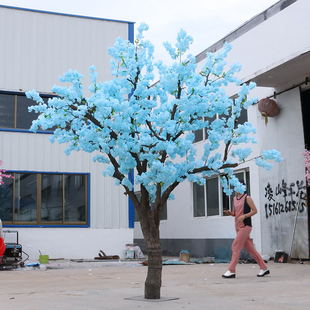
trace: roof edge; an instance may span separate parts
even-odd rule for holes
[[[222,48],[225,42],[229,43],[233,41],[247,32],[254,28],[274,15],[278,13],[297,1],[298,0],[281,0],[276,3],[264,11],[256,15],[252,18],[244,23],[240,26],[218,41],[200,53],[196,57],[196,64],[203,60],[207,57],[206,53],[210,52],[214,52]]]
[[[119,20],[111,19],[96,17],[87,16],[79,15],[64,13],[48,11],[34,9],[18,7],[4,5],[0,5],[0,8],[4,8],[11,9],[27,11],[32,12],[48,14],[61,15],[61,16],[76,17],[81,18],[98,20],[115,22],[131,24],[135,24],[135,22]]]

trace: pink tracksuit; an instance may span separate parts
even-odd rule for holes
[[[243,222],[239,223],[236,220],[244,214],[244,206],[246,195],[244,195],[238,200],[236,196],[234,199],[235,225],[237,235],[232,245],[232,249],[233,253],[231,261],[228,270],[233,273],[235,273],[235,269],[239,259],[240,253],[243,247],[244,247],[247,252],[253,257],[260,267],[260,269],[265,269],[267,267],[264,261],[261,256],[256,250],[254,246],[253,242],[250,238],[250,235],[252,228],[251,226],[245,226]]]

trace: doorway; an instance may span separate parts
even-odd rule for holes
[[[310,150],[310,89],[306,90],[301,92],[301,104],[302,112],[303,126],[304,132],[305,148],[309,150]],[[310,189],[308,186],[307,188],[307,203],[308,209],[307,207],[308,217],[308,230],[309,250],[309,259],[310,257],[310,217],[309,213],[310,199]]]

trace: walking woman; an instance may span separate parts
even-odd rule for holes
[[[251,255],[258,264],[260,268],[260,273],[256,276],[262,277],[270,273],[264,261],[261,256],[256,250],[254,246],[253,242],[250,238],[250,234],[252,229],[251,217],[257,213],[257,209],[251,197],[246,194],[247,193],[242,194],[237,192],[233,200],[233,213],[228,210],[224,210],[225,214],[235,217],[235,227],[237,235],[232,245],[232,258],[228,270],[222,277],[227,278],[235,278],[236,272],[236,266],[238,262],[241,250],[242,250],[243,246],[247,252]]]

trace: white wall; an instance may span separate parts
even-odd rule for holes
[[[253,230],[251,236],[254,240],[255,245],[260,253],[273,255],[275,250],[282,250],[289,251],[295,212],[290,212],[266,219],[265,210],[265,188],[270,181],[271,187],[275,187],[284,180],[288,182],[305,181],[305,169],[302,156],[300,154],[304,148],[303,131],[300,104],[299,89],[297,88],[276,97],[281,111],[278,117],[270,118],[267,128],[257,109],[257,105],[252,106],[248,111],[248,118],[257,129],[258,145],[252,145],[253,152],[252,157],[259,155],[263,149],[279,149],[284,159],[283,163],[277,164],[268,172],[250,162],[239,167],[241,168],[250,167],[251,195],[258,209],[258,215],[253,217]],[[240,79],[247,81],[249,77],[254,77],[270,68],[283,63],[300,54],[309,51],[310,41],[306,34],[310,31],[310,20],[308,16],[310,8],[310,2],[306,0],[299,0],[282,10],[231,42],[232,48],[227,59],[228,65],[239,61],[242,65],[242,70],[238,75]],[[193,204],[191,184],[184,182],[173,192],[177,200],[168,202],[168,220],[161,223],[161,238],[194,238],[198,239],[207,238],[234,238],[235,234],[234,229],[233,219],[225,217],[213,217],[201,219],[193,218]],[[293,256],[302,258],[309,257],[308,248],[308,237],[307,212],[303,212],[298,218],[295,240]],[[249,96],[260,99],[273,95],[274,91],[284,90],[279,89],[256,87]],[[228,87],[227,93],[234,96],[237,92],[237,87]],[[135,230],[135,238],[140,238],[139,223]],[[204,60],[198,63],[197,71],[201,70]],[[202,148],[203,143],[197,143],[197,149]],[[288,84],[293,85],[293,81],[287,80]]]
[[[234,218],[220,215],[201,218],[194,217],[193,204],[193,183],[184,180],[173,192],[175,199],[167,201],[167,220],[162,220],[160,226],[160,234],[162,239],[234,239],[236,234],[235,231]],[[258,171],[259,169],[252,160],[239,166],[235,171],[249,169],[250,173],[251,195],[258,208],[258,214],[253,219],[253,229],[251,236],[257,249],[261,252],[262,250],[261,246],[260,221],[260,214],[262,211],[259,204],[260,200],[260,193],[255,189],[259,187]],[[248,119],[255,127],[257,124],[257,106],[250,107]],[[139,222],[135,222],[135,230],[134,235],[135,239],[143,239]],[[204,143],[203,141],[196,144],[198,157],[203,151],[203,147]],[[259,147],[256,143],[252,145],[253,151],[253,158],[259,154]],[[218,151],[224,153],[224,147],[221,147]],[[221,208],[219,213],[222,214]]]
[[[260,169],[260,197],[262,210],[261,214],[262,230],[262,245],[264,252],[272,253],[276,250],[283,250],[289,253],[290,251],[296,211],[289,211],[289,206],[292,201],[296,202],[296,207],[305,202],[304,199],[299,199],[301,194],[306,195],[305,180],[305,167],[301,153],[305,148],[302,122],[302,118],[300,98],[300,90],[297,88],[277,96],[277,101],[281,109],[280,113],[273,121],[272,118],[266,127],[263,122],[259,122],[258,130],[260,133],[260,141],[262,149],[276,148],[280,151],[283,158],[283,163],[274,165],[271,172]],[[308,258],[308,235],[307,210],[305,209],[302,213],[298,212],[298,219],[293,246],[293,257],[302,258]],[[282,204],[281,213],[273,210],[269,205],[274,205],[275,203]],[[273,192],[272,196],[268,195],[266,189],[269,184]],[[268,205],[267,213],[264,211],[266,203]],[[282,186],[284,181],[287,186]],[[286,192],[282,191],[287,188]]]
[[[124,194],[124,189],[120,186],[115,186],[114,179],[101,175],[104,168],[103,164],[98,163],[94,163],[92,159],[95,154],[91,154],[84,152],[73,152],[68,156],[64,153],[65,145],[56,143],[52,144],[49,140],[47,134],[18,133],[16,132],[0,132],[0,157],[4,162],[2,167],[9,170],[16,170],[42,172],[59,172],[68,173],[73,172],[90,173],[90,198],[91,212],[90,214],[91,228],[128,228],[128,198]]]
[[[21,89],[25,91],[35,89],[40,92],[49,92],[54,84],[60,84],[58,77],[70,69],[77,70],[84,75],[85,90],[87,91],[90,81],[88,70],[91,65],[95,65],[98,70],[98,81],[104,81],[111,78],[109,62],[110,58],[107,52],[109,46],[113,46],[117,37],[128,38],[128,24],[126,23],[52,14],[6,8],[0,7],[0,40],[2,48],[0,50],[0,89],[17,90]]]
[[[283,163],[274,165],[271,171],[266,171],[261,168],[251,169],[251,192],[255,202],[259,207],[260,215],[255,217],[252,235],[257,248],[264,254],[273,255],[275,250],[284,250],[289,253],[291,245],[293,226],[296,212],[290,212],[274,217],[266,219],[265,212],[265,188],[269,181],[273,189],[284,180],[288,183],[305,182],[305,168],[301,154],[304,148],[304,140],[299,88],[293,90],[279,95],[276,99],[280,108],[280,115],[274,118],[270,118],[267,128],[264,121],[258,112],[256,105],[249,109],[249,119],[257,128],[258,145],[254,149],[253,155],[258,155],[262,150],[274,148],[280,150],[284,159]],[[287,8],[279,12],[232,42],[232,49],[227,58],[228,64],[238,61],[243,65],[239,76],[242,80],[246,80],[250,77],[254,77],[270,68],[283,63],[302,53],[309,51],[310,41],[304,34],[310,29],[310,21],[307,17],[310,7],[310,2],[305,0],[298,0]],[[306,211],[298,215],[297,227],[295,235],[292,257],[305,258],[309,257],[307,213]],[[281,85],[279,89],[266,88],[258,87],[251,92],[251,98],[256,96],[260,99],[273,95],[273,91],[279,91],[288,85],[293,85],[294,81],[288,81],[285,85]],[[228,91],[232,96],[237,92],[237,88],[231,86]],[[224,229],[225,225],[220,224],[219,229]],[[283,203],[283,198],[278,197]],[[198,68],[202,66],[202,61]]]
[[[306,35],[310,30],[310,21],[308,17],[308,13],[310,9],[310,2],[307,0],[298,0],[289,6],[258,25],[240,37],[231,42],[232,48],[228,55],[227,62],[230,64],[239,61],[242,65],[242,71],[238,74],[242,80],[246,80],[250,77],[265,71],[266,69],[278,64],[285,62],[295,55],[302,53],[310,50],[310,41]]]
[[[124,195],[123,188],[114,184],[114,180],[110,177],[105,177],[101,174],[104,168],[102,164],[93,162],[92,157],[96,154],[90,154],[83,152],[73,152],[68,156],[64,154],[65,145],[53,144],[49,141],[47,134],[39,134],[8,132],[0,132],[0,157],[4,162],[1,168],[12,170],[31,171],[39,172],[90,173],[90,227],[80,228],[32,228],[10,227],[6,229],[19,231],[20,242],[24,251],[30,255],[31,259],[37,259],[38,249],[54,258],[94,258],[101,248],[107,254],[116,254],[123,257],[123,249],[126,243],[132,243],[133,237],[133,229],[129,229],[128,206],[128,197]]]
[[[76,69],[84,75],[84,85],[85,95],[88,95],[88,86],[90,82],[88,70],[91,65],[95,65],[98,70],[98,81],[103,82],[111,78],[108,51],[108,47],[113,46],[117,37],[128,38],[128,23],[46,13],[0,7],[0,39],[1,43],[0,56],[0,90],[6,90],[18,92],[24,92],[30,89],[35,89],[39,92],[50,92],[53,84],[62,85],[57,78],[69,69]],[[124,195],[122,187],[115,186],[112,178],[103,176],[104,165],[97,163],[93,163],[92,158],[96,155],[83,152],[73,152],[69,157],[64,154],[65,145],[51,144],[47,134],[0,131],[0,158],[4,163],[2,167],[9,170],[15,170],[41,172],[75,172],[90,173],[90,228],[8,228],[12,230],[18,230],[20,234],[20,241],[25,251],[32,257],[38,257],[38,249],[52,257],[75,258],[92,258],[97,255],[100,248],[108,254],[117,254],[121,256],[121,252],[126,243],[131,243],[133,239],[133,229],[129,229],[128,216],[128,197]]]
[[[133,229],[92,229],[70,228],[15,228],[4,228],[4,231],[10,230],[13,232],[3,234],[5,242],[16,242],[16,235],[13,231],[19,231],[19,242],[22,246],[22,250],[30,256],[28,260],[33,261],[38,260],[39,256],[39,250],[43,255],[48,255],[52,259],[60,258],[71,259],[93,259],[98,256],[100,250],[104,251],[106,255],[119,255],[121,259],[125,259],[125,253],[124,248],[127,243],[132,243],[133,233]],[[23,259],[25,259],[27,255],[23,254]]]

